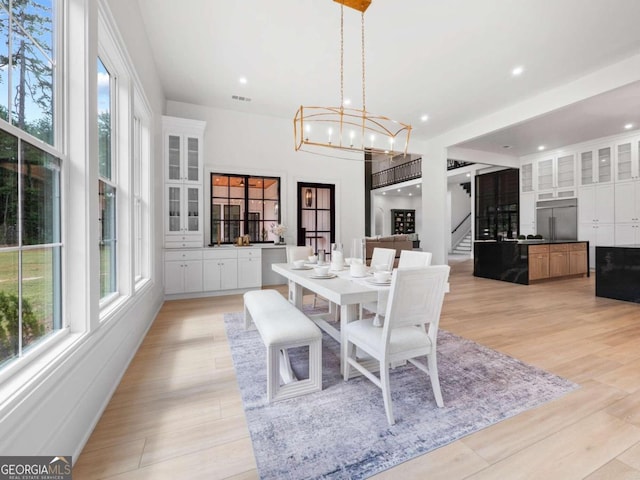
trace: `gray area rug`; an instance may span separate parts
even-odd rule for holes
[[[264,479],[363,479],[385,470],[505,419],[559,397],[577,388],[574,383],[442,330],[438,339],[438,367],[445,407],[440,409],[435,404],[428,377],[411,365],[397,368],[391,374],[392,398],[396,423],[392,428],[387,423],[380,389],[362,377],[344,383],[339,371],[339,344],[325,334],[323,340],[323,388],[320,392],[270,404],[266,400],[266,350],[256,330],[244,331],[241,313],[229,313],[224,319],[260,476]],[[293,369],[302,378],[306,377],[306,351],[290,352]]]

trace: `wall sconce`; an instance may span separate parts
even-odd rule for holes
[[[312,191],[310,188],[307,188],[304,194],[305,204],[307,208],[311,207],[312,205],[313,200]]]

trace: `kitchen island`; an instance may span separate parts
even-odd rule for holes
[[[554,241],[521,240],[517,241],[474,241],[474,276],[528,285],[533,282],[564,277],[589,275],[588,263],[589,259],[589,253],[588,242],[580,241]]]
[[[627,245],[623,246],[596,246],[596,296],[640,303],[640,245]]]

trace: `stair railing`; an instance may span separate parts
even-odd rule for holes
[[[456,248],[462,240],[471,230],[471,212],[451,231],[451,242],[452,250]]]

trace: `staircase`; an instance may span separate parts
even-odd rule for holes
[[[472,243],[471,238],[471,232],[468,232],[453,250],[452,253],[455,254],[464,254],[469,255],[471,252]]]

